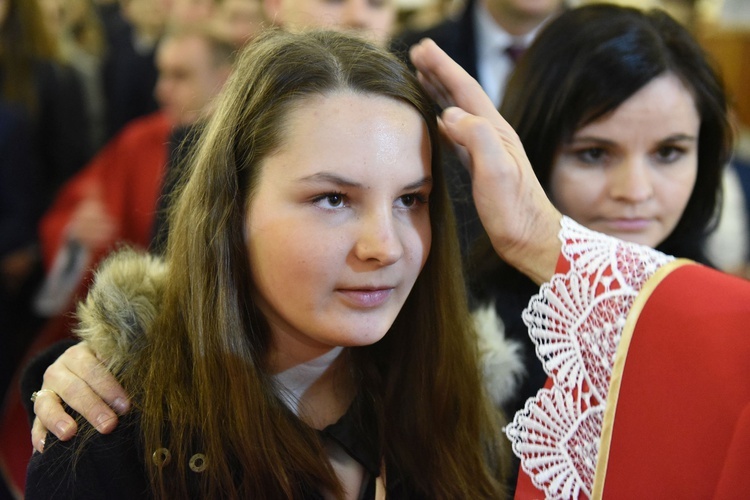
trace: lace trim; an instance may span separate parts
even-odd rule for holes
[[[536,396],[529,399],[505,430],[515,453],[521,460],[521,465],[536,487],[544,491],[547,498],[567,498],[591,495],[599,450],[602,420],[615,354],[628,313],[639,290],[657,269],[674,258],[652,249],[626,242],[586,229],[567,217],[563,217],[559,236],[563,244],[562,253],[572,267],[565,275],[557,274],[532,299],[523,317],[545,370],[555,384],[549,389],[541,389]]]

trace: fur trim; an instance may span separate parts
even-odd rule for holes
[[[473,311],[472,315],[478,338],[478,347],[483,376],[487,392],[494,404],[499,407],[515,394],[526,372],[522,359],[522,347],[520,343],[505,338],[503,321],[498,317],[494,304],[487,304]]]
[[[104,261],[95,274],[94,282],[86,299],[78,305],[77,314],[80,322],[76,332],[79,337],[89,343],[91,348],[112,372],[117,373],[121,369],[129,355],[144,345],[146,333],[152,325],[158,311],[165,283],[166,265],[162,259],[127,249],[118,252]]]

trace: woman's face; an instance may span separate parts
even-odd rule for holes
[[[266,16],[272,23],[290,30],[308,29],[310,28],[327,29],[356,32],[382,47],[387,47],[396,22],[396,3],[392,0],[263,0]]]
[[[431,187],[431,156],[428,132],[420,114],[408,105],[386,97],[342,92],[307,99],[289,113],[282,135],[282,148],[262,162],[259,182],[251,200],[246,225],[247,244],[258,304],[269,322],[273,341],[270,366],[278,371],[319,356],[336,346],[370,345],[384,337],[402,307],[427,258],[432,243],[428,203]]]
[[[674,75],[666,74],[654,79],[609,114],[583,127],[576,132],[571,142],[562,146],[555,159],[550,178],[551,198],[561,212],[587,227],[629,241],[655,247],[665,240],[679,222],[695,185],[698,166],[698,138],[700,119],[692,94]]]

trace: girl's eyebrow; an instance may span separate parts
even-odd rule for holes
[[[362,184],[346,178],[336,173],[324,171],[300,178],[297,182],[306,183],[316,183],[325,182],[334,184],[340,186],[352,188],[364,188]],[[412,190],[421,188],[425,186],[431,186],[433,182],[432,176],[425,176],[425,177],[407,185],[402,189],[407,190]]]
[[[309,183],[316,183],[325,182],[347,187],[356,188],[362,188],[361,184],[346,178],[336,173],[323,171],[298,179],[298,182]]]
[[[404,190],[416,190],[426,186],[432,186],[433,180],[431,176],[427,176],[417,181],[404,186]]]

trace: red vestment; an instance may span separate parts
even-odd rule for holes
[[[563,252],[555,278],[531,301],[527,324],[551,378],[535,398],[531,398],[508,427],[508,435],[523,463],[515,498],[724,498],[750,497],[750,282],[686,261],[674,261],[652,250],[599,237],[593,244],[586,242],[585,230],[564,239]]]

